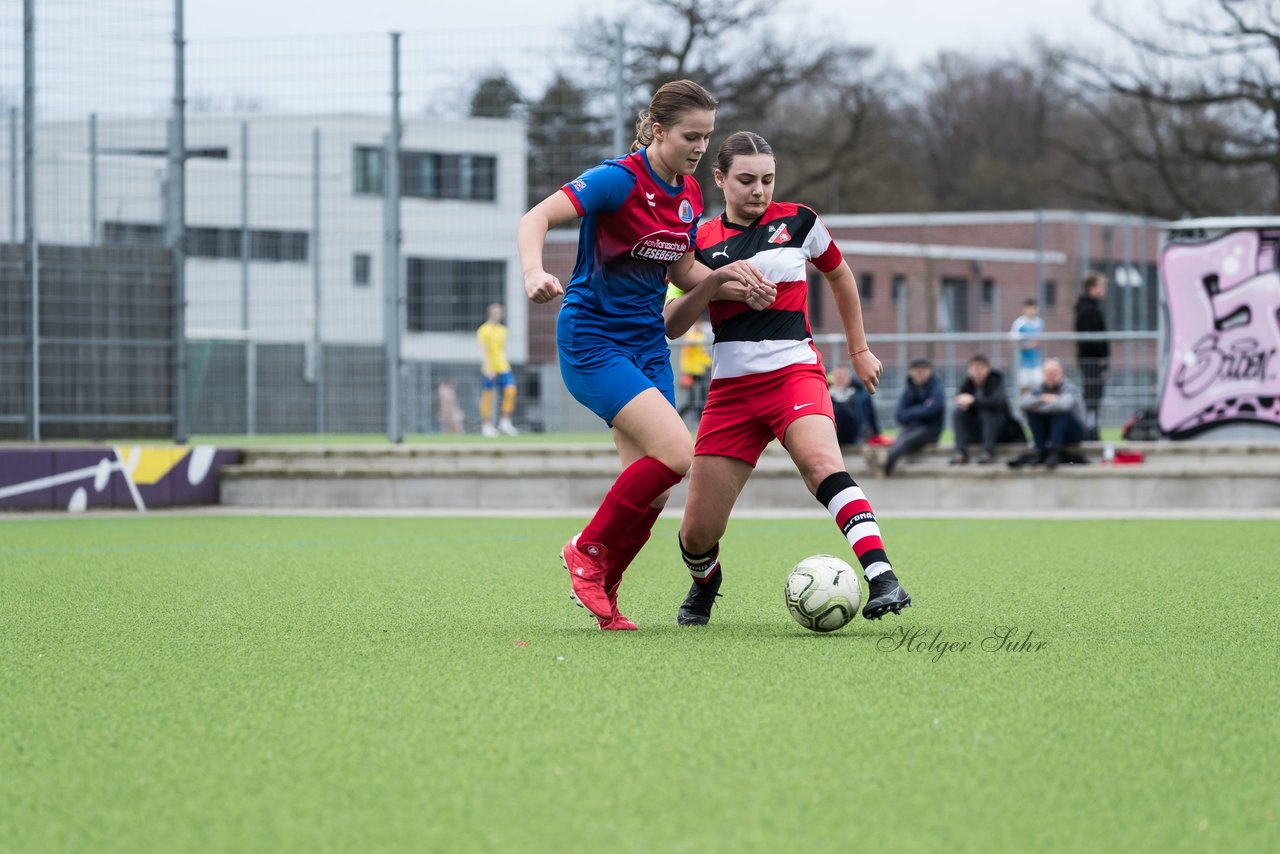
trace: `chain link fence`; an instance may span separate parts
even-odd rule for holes
[[[621,51],[606,46],[595,55],[551,51],[563,32],[499,30],[210,41],[184,30],[181,0],[25,0],[0,9],[0,437],[42,439],[279,433],[384,434],[397,441],[407,434],[479,430],[480,373],[476,331],[492,302],[505,306],[510,356],[520,389],[515,423],[524,430],[599,430],[599,422],[566,395],[554,358],[555,306],[533,306],[525,299],[514,234],[522,212],[587,167],[627,149],[634,94],[625,88]],[[931,355],[949,389],[959,386],[969,354],[984,350],[997,367],[1012,367],[1007,335],[887,336],[927,305],[895,297],[895,318],[868,321],[888,374],[878,402],[888,423],[910,357]],[[1153,331],[1117,343],[1103,406],[1103,423],[1114,424],[1154,399],[1159,347]],[[576,229],[549,235],[547,267],[567,281],[576,255]],[[1154,329],[1146,301],[1123,304],[1126,329]],[[1074,356],[1071,341],[1046,335],[1046,355]],[[818,345],[841,359],[841,347],[820,335]]]

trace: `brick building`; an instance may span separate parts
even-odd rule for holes
[[[1091,268],[1108,273],[1113,285],[1106,305],[1109,329],[1151,330],[1157,327],[1159,298],[1155,272],[1160,237],[1154,221],[1122,214],[1051,210],[1037,211],[831,215],[823,217],[858,279],[866,329],[873,334],[1007,331],[1028,296],[1040,299],[1048,332],[1071,332],[1079,281]],[[558,303],[530,307],[530,362],[555,361],[554,320]],[[819,273],[811,272],[810,313],[815,334],[841,332],[836,306]],[[565,230],[551,234],[546,251],[547,270],[567,281],[572,271],[576,250],[577,231]]]

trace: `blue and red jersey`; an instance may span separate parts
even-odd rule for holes
[[[561,187],[581,217],[577,257],[558,320],[560,341],[587,348],[603,342],[636,353],[667,346],[662,314],[668,267],[695,247],[698,221],[703,211],[702,192],[692,176],[682,176],[674,187],[659,178],[650,166],[645,148],[617,159],[604,162]]]

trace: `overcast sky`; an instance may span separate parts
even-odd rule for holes
[[[888,3],[863,0],[780,0],[779,19],[809,22],[822,31],[843,31],[851,42],[876,45],[909,67],[943,49],[1003,53],[1026,44],[1033,33],[1061,39],[1098,39],[1100,32],[1090,13],[1095,0],[1054,0],[1044,3],[1007,0],[898,0]],[[198,40],[293,34],[377,33],[399,30],[410,33],[441,29],[562,29],[571,33],[583,17],[602,13],[614,15],[628,6],[618,0],[498,0],[467,3],[454,0],[314,0],[304,3],[293,0],[186,0],[187,38]],[[1110,0],[1113,6],[1146,8],[1146,0]]]

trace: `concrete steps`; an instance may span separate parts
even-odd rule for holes
[[[222,504],[236,507],[438,509],[588,512],[598,504],[620,470],[616,454],[610,444],[498,444],[394,446],[246,448],[243,464],[221,469]],[[878,462],[884,450],[849,449],[845,454],[848,470],[865,488],[877,509],[906,511],[1067,509],[1152,511],[1163,508],[1280,509],[1280,445],[1151,442],[1121,444],[1117,450],[1138,451],[1146,456],[1143,464],[1066,466],[1052,471],[1037,468],[1013,470],[1003,464],[948,466],[949,449],[933,448],[903,462],[891,479],[878,478]],[[775,444],[769,447],[739,500],[739,506],[756,510],[792,510],[817,508],[786,453]],[[684,505],[685,485],[675,488],[670,506]],[[1091,460],[1101,459],[1100,444],[1085,448]]]

